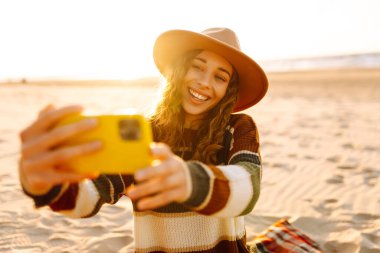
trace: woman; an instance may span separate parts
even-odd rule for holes
[[[155,64],[168,81],[162,100],[151,118],[155,143],[151,149],[154,158],[161,162],[138,171],[133,175],[80,175],[61,169],[67,160],[99,150],[102,143],[94,142],[68,148],[55,148],[62,142],[80,133],[95,128],[97,123],[92,120],[86,120],[59,128],[51,128],[62,116],[82,110],[77,105],[57,109],[50,106],[41,111],[38,119],[21,133],[22,147],[22,157],[20,163],[20,179],[25,193],[33,198],[37,207],[48,205],[55,211],[74,217],[88,217],[96,214],[104,203],[114,204],[125,193],[134,203],[135,242],[136,252],[261,252],[273,252],[269,243],[254,243],[248,247],[245,238],[244,215],[250,213],[259,197],[261,176],[261,161],[257,126],[249,115],[236,113],[256,104],[264,97],[268,86],[266,75],[257,63],[240,51],[238,39],[233,31],[223,28],[212,28],[199,33],[181,30],[167,31],[159,36],[154,47]]]

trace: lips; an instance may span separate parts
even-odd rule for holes
[[[210,99],[209,97],[201,94],[190,88],[189,87],[189,92],[192,97],[199,101],[203,101],[202,102],[206,101]]]

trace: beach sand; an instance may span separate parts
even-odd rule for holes
[[[267,96],[256,106],[245,111],[253,117],[259,128],[263,169],[262,191],[259,201],[251,214],[246,217],[247,234],[249,240],[280,218],[288,217],[293,224],[319,243],[326,252],[357,253],[375,253],[380,251],[380,70],[359,70],[352,69],[269,74],[270,86]],[[110,252],[131,251],[133,247],[133,223],[131,203],[127,198],[122,198],[116,205],[103,207],[98,215],[85,219],[70,219],[55,213],[47,208],[35,209],[31,200],[22,193],[18,180],[17,163],[19,155],[19,144],[18,133],[33,120],[42,107],[50,103],[60,106],[73,103],[81,104],[95,112],[104,113],[127,107],[134,107],[141,111],[150,110],[156,98],[158,86],[157,78],[151,83],[148,79],[131,82],[95,82],[53,81],[44,83],[0,84],[0,252]]]

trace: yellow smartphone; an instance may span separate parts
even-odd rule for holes
[[[137,170],[150,165],[152,161],[149,148],[152,138],[152,132],[150,122],[141,115],[137,114],[106,115],[88,116],[79,114],[75,114],[63,118],[56,126],[60,126],[78,121],[85,118],[97,118],[99,124],[95,129],[79,135],[64,143],[63,146],[79,144],[94,140],[98,140],[102,142],[102,147],[100,151],[73,159],[65,165],[72,170],[81,173],[85,173],[120,174],[132,174]]]

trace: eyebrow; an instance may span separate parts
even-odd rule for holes
[[[218,67],[218,71],[219,70],[226,73],[231,79],[231,73],[230,75],[229,71],[224,68],[220,67]],[[196,57],[193,59],[198,60],[204,62],[202,63],[207,63],[207,60],[203,58],[199,57]]]

